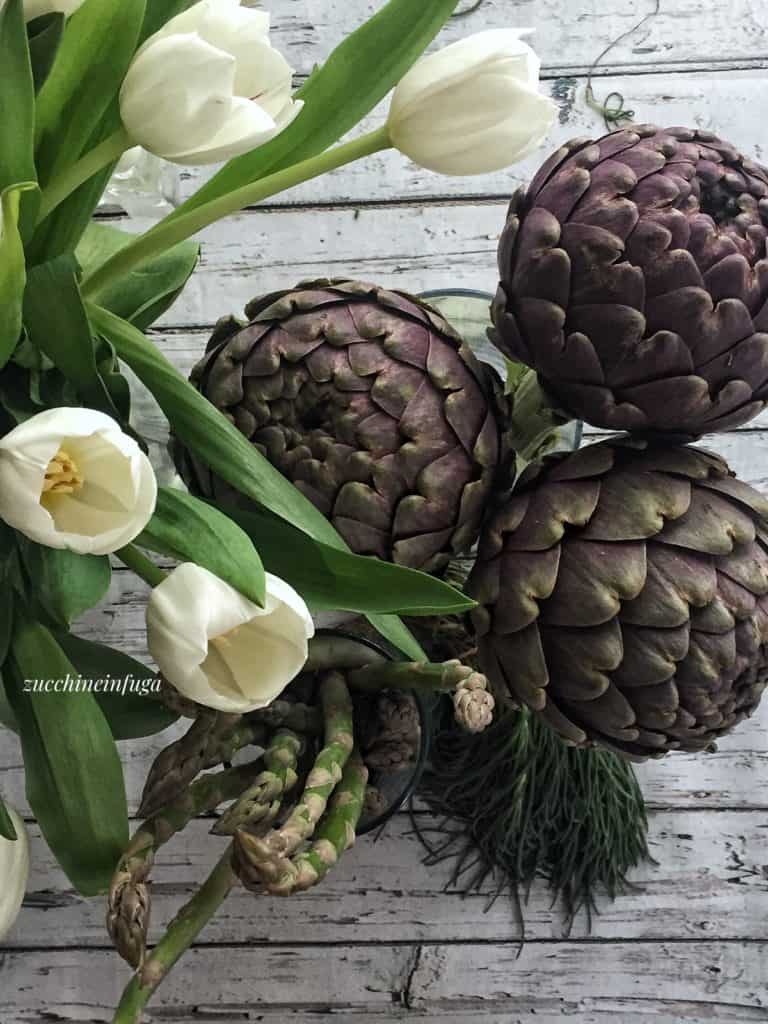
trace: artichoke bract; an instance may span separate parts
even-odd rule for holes
[[[499,697],[522,702],[536,711],[566,740],[576,745],[601,744],[638,758],[705,749],[756,709],[768,677],[768,500],[735,478],[720,457],[692,447],[662,447],[616,439],[528,468],[509,500],[489,518],[480,541],[479,557],[466,588],[479,605],[471,614],[478,638],[481,666]]]
[[[247,307],[248,324],[231,319],[220,322],[191,378],[200,391],[232,420],[242,433],[331,520],[353,551],[428,571],[439,571],[453,555],[469,549],[476,540],[499,460],[500,445],[491,372],[481,366],[451,327],[436,311],[407,295],[355,282],[322,280],[257,300]],[[233,490],[177,451],[177,465],[191,486],[211,498],[233,500]]]
[[[598,426],[638,432],[694,436],[740,425],[759,413],[768,398],[768,172],[708,132],[683,128],[660,129],[645,125],[619,130],[596,141],[577,139],[563,147],[544,164],[528,188],[514,195],[499,250],[500,284],[494,306],[494,341],[507,355],[536,369],[553,398],[568,412]]]

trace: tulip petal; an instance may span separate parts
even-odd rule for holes
[[[521,36],[527,29],[491,29],[462,39],[424,58],[415,64],[400,82],[393,97],[390,116],[394,119],[408,117],[440,93],[452,93],[455,99],[456,92],[471,84],[478,71],[492,66],[498,61],[504,63],[518,81],[534,88],[539,78],[540,60],[531,47],[522,40]]]
[[[30,846],[25,824],[14,808],[6,804],[6,809],[13,824],[17,838],[13,842],[0,836],[0,875],[2,882],[0,889],[0,942],[8,935],[19,914],[26,891],[30,868]]]
[[[168,159],[183,165],[200,165],[218,162],[244,153],[268,141],[277,134],[278,128],[271,116],[256,103],[244,98],[234,97],[229,104],[229,115],[216,133],[206,139],[205,145],[197,149],[166,154]]]
[[[209,19],[199,34],[207,43],[233,56],[237,63],[237,68],[234,86],[235,95],[258,100],[258,94],[278,83],[290,92],[292,73],[290,66],[281,53],[271,46],[260,19],[253,20],[246,18],[241,25],[235,28],[223,19]],[[243,14],[256,13],[240,8]]]
[[[290,101],[292,92],[292,69],[281,53],[266,42],[262,41],[251,45],[246,53],[236,53],[238,60],[235,88],[236,95],[248,98],[257,102],[259,106],[274,118],[279,114]]]
[[[502,61],[479,68],[466,82],[444,91],[432,91],[430,98],[414,104],[404,113],[393,106],[390,122],[390,134],[396,147],[421,166],[443,174],[468,175],[491,172],[510,165],[538,146],[548,134],[556,118],[557,107],[551,100],[509,72]]]
[[[189,563],[178,566],[152,593],[147,612],[147,630],[149,649],[164,676],[182,693],[201,704],[226,711],[243,712],[267,706],[303,668],[308,652],[307,641],[315,630],[307,608],[299,595],[284,581],[267,573],[267,594],[264,608],[260,608],[207,570]]]
[[[149,461],[133,439],[124,434],[117,423],[103,413],[86,409],[55,408],[32,417],[0,440],[0,518],[29,538],[48,547],[71,550],[79,553],[108,554],[130,542],[142,531],[153,514],[157,495],[156,479]],[[62,448],[73,458],[84,481],[82,488],[74,494],[42,494],[45,475],[49,464]]]
[[[224,126],[230,113],[237,64],[233,56],[211,46],[194,34],[163,38],[138,55],[129,69],[120,92],[120,111],[123,122],[131,138],[148,150],[169,159],[174,152],[201,145]]]
[[[250,32],[256,27],[262,36],[269,35],[270,17],[268,12],[241,7],[240,0],[203,0],[171,19],[143,45],[139,53],[161,39],[188,33],[196,33],[208,41],[217,45],[208,34],[218,32],[221,39],[222,24],[231,26],[235,36],[248,23]]]

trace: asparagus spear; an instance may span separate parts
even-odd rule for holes
[[[110,935],[120,955],[133,967],[139,967],[144,960],[151,904],[147,882],[158,848],[186,826],[193,817],[213,810],[221,804],[238,796],[252,781],[258,770],[260,760],[248,764],[208,775],[195,782],[140,827],[134,835],[120,860],[111,883],[108,901],[107,926]]]
[[[201,771],[229,761],[237,750],[262,738],[264,730],[261,724],[245,720],[242,716],[209,711],[200,715],[192,724],[184,736],[170,745],[158,755],[149,772],[139,811],[141,817],[148,818],[171,801],[175,800]]]
[[[232,835],[239,828],[263,821],[297,782],[297,762],[302,746],[301,738],[287,729],[281,729],[272,738],[264,754],[265,768],[253,783],[219,819],[210,831],[217,835]]]
[[[323,880],[344,852],[353,846],[356,836],[356,828],[362,812],[368,776],[368,771],[358,751],[354,750],[344,769],[342,778],[330,801],[327,811],[316,829],[313,841],[309,849],[296,855],[289,863],[290,867],[277,882],[269,884],[269,892],[275,895],[289,895],[296,891],[306,890]]]
[[[305,840],[311,837],[326,808],[329,797],[339,782],[353,746],[353,710],[350,695],[344,677],[340,672],[332,671],[323,677],[320,687],[320,694],[324,723],[324,744],[309,774],[301,800],[281,828],[273,830],[263,837],[257,837],[240,828],[235,834],[236,862],[241,879],[246,887],[258,891],[263,885],[276,882],[286,870],[291,856]]]

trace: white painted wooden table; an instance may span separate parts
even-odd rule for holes
[[[660,866],[645,865],[636,875],[638,891],[604,907],[589,936],[580,921],[567,939],[543,892],[534,892],[527,912],[529,941],[521,953],[513,913],[501,901],[485,915],[483,898],[444,893],[441,870],[422,867],[420,848],[402,816],[378,843],[363,841],[321,890],[284,902],[236,893],[155,999],[146,1020],[180,1024],[257,1021],[305,1024],[336,1015],[347,1024],[417,1018],[448,1024],[573,1021],[577,1024],[695,1024],[768,1020],[768,702],[762,715],[745,724],[711,756],[678,756],[639,769],[649,806],[652,849]],[[184,371],[200,356],[212,322],[254,296],[314,276],[344,274],[414,291],[445,286],[494,290],[495,248],[509,194],[542,160],[544,151],[511,172],[467,181],[437,178],[393,156],[380,157],[289,193],[267,209],[248,212],[206,232],[202,267],[160,328],[157,340]],[[765,98],[768,87],[768,8],[763,0],[661,0],[661,14],[613,50],[595,83],[598,97],[618,88],[641,121],[700,126],[717,131],[759,158],[766,156]],[[128,974],[107,946],[101,901],[83,901],[72,893],[34,829],[33,883],[18,925],[0,952],[0,1022],[107,1022]],[[532,25],[544,64],[547,88],[560,104],[560,122],[549,148],[572,136],[601,133],[602,123],[583,103],[586,70],[600,51],[653,7],[654,0],[484,0],[476,12],[449,25],[444,37],[509,25]],[[381,0],[272,0],[276,40],[304,75],[352,25],[371,14]],[[157,934],[213,864],[215,843],[201,821],[161,852],[156,872],[153,936]],[[116,572],[111,597],[82,622],[82,633],[145,656],[142,611],[145,587],[126,573]],[[768,415],[744,429],[707,440],[745,480],[768,489]],[[0,742],[0,767],[5,795],[19,807],[26,807],[19,746],[5,734]],[[166,737],[123,746],[132,809],[150,760]]]

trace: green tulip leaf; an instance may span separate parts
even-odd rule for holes
[[[12,647],[11,663],[13,670],[9,696],[19,727],[25,768],[27,797],[49,846],[77,891],[86,897],[107,891],[115,866],[129,838],[127,804],[120,758],[110,728],[93,694],[86,692],[25,692],[25,680],[76,680],[78,673],[50,632],[38,623],[24,622],[17,624]]]
[[[14,824],[1,797],[0,798],[0,838],[10,841],[16,841],[18,837]]]
[[[0,369],[5,366],[18,344],[22,328],[23,299],[26,280],[25,253],[19,227],[20,201],[22,192],[38,188],[35,182],[10,186],[0,193]]]
[[[234,426],[199,393],[140,331],[103,308],[90,303],[86,306],[94,329],[110,341],[119,357],[129,366],[152,393],[180,441],[223,478],[247,497],[293,525],[310,537],[332,548],[348,551],[347,545],[329,522],[306,497],[279,473]],[[401,623],[369,616],[376,629],[416,661],[424,656],[418,644]]]
[[[264,606],[266,587],[264,567],[251,539],[232,519],[208,504],[178,490],[160,488],[155,513],[144,531],[135,541],[137,545],[184,562],[193,562],[209,570],[259,606]]]
[[[194,195],[170,215],[171,219],[268,175],[323,152],[354,128],[389,92],[422,54],[454,12],[459,0],[392,0],[338,46],[323,65],[314,72],[297,94],[304,102],[304,109],[290,126],[270,142],[232,160]]]
[[[103,412],[125,423],[126,410],[124,406],[127,384],[116,393],[110,393],[105,377],[99,370],[96,347],[81,297],[76,274],[77,265],[72,255],[64,255],[29,269],[24,300],[24,321],[31,343],[46,355],[76,390],[82,402],[89,407]]]
[[[109,556],[83,555],[66,550],[60,550],[42,546],[23,539],[20,543],[23,564],[30,582],[30,593],[55,626],[67,627],[100,601],[108,591],[111,579],[111,569]]]
[[[4,663],[7,657],[10,646],[13,624],[14,594],[10,587],[4,586],[3,605],[0,611],[0,669]]]
[[[11,731],[18,733],[18,724],[12,708],[7,696],[4,682],[2,672],[0,672],[0,724]]]
[[[111,647],[67,633],[57,634],[56,639],[82,678],[116,682],[121,689],[106,687],[93,693],[116,740],[131,740],[155,735],[173,724],[179,716],[167,709],[149,688],[150,680],[154,684],[157,678],[151,670],[135,659]]]
[[[34,19],[28,24],[30,58],[35,89],[39,91],[49,74],[54,62],[63,34],[65,22],[65,17],[64,13],[54,11]]]
[[[137,46],[145,14],[145,0],[86,0],[67,20],[52,68],[38,96],[35,118],[35,135],[37,164],[42,184],[47,185],[52,178],[76,162],[88,146],[94,144],[93,136],[117,95]]]
[[[143,330],[149,326],[171,306],[194,270],[199,257],[199,243],[187,241],[175,246],[156,259],[147,263],[106,288],[100,295],[100,305]],[[93,223],[88,225],[76,250],[76,256],[85,277],[115,253],[134,240],[135,236],[110,226]]]
[[[244,530],[260,550],[267,570],[284,579],[300,592],[314,610],[335,610],[415,616],[459,614],[475,606],[475,602],[449,584],[425,573],[371,557],[357,555],[314,541],[274,515],[257,509],[244,510],[234,506],[222,506],[222,510]]]
[[[34,153],[35,93],[22,0],[8,0],[0,6],[0,65],[2,80],[0,91],[0,192],[17,183],[36,180]]]

